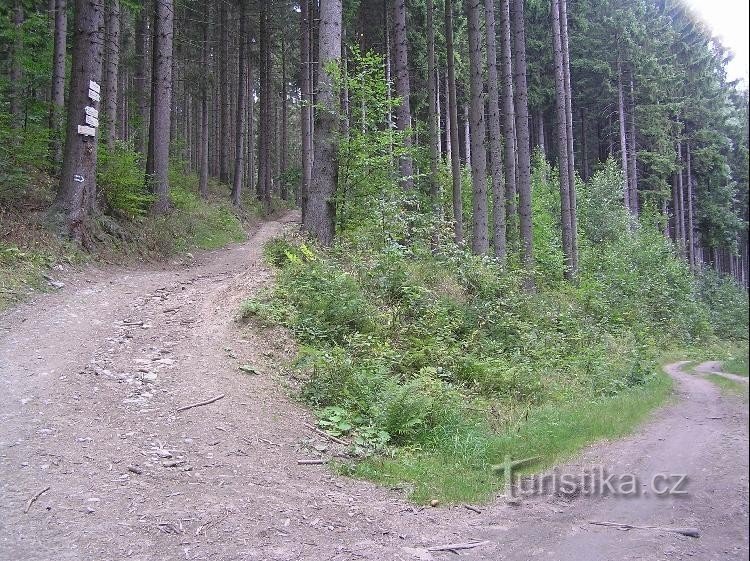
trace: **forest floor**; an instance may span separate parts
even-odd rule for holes
[[[260,255],[263,244],[299,218],[292,212],[279,221],[265,222],[247,242],[158,265],[93,268],[66,274],[62,290],[35,297],[0,316],[0,560],[130,559],[303,560],[438,560],[454,558],[500,560],[748,559],[748,406],[741,398],[725,395],[701,373],[687,374],[676,363],[666,368],[676,382],[676,399],[630,437],[589,447],[574,461],[558,469],[573,476],[600,465],[619,478],[631,473],[638,477],[638,498],[588,492],[584,477],[571,493],[544,493],[467,508],[463,505],[416,507],[398,490],[339,476],[323,465],[300,465],[297,461],[337,452],[336,446],[310,428],[312,414],[291,397],[280,367],[293,348],[282,332],[241,327],[234,319],[242,301],[273,280]],[[686,495],[657,497],[650,488],[654,474],[687,475]],[[588,524],[594,520],[664,528],[698,528],[699,539],[662,529],[622,529]],[[222,396],[218,401],[182,411],[178,408]],[[453,543],[454,552],[433,548]],[[717,371],[714,363],[702,370]]]

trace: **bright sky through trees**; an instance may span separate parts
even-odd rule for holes
[[[749,35],[750,3],[746,0],[687,0],[687,2],[711,28],[715,34],[721,38],[723,44],[734,52],[735,56],[728,66],[727,70],[729,79],[742,78],[746,87],[748,83],[748,66],[750,58],[748,51]]]

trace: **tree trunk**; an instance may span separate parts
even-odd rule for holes
[[[22,101],[21,83],[22,73],[21,59],[23,46],[21,27],[24,21],[24,15],[23,6],[21,0],[14,0],[14,6],[12,12],[12,20],[14,31],[14,37],[10,55],[9,90],[9,109],[12,119],[11,126],[15,128],[20,128],[22,121],[21,107]]]
[[[396,94],[400,101],[396,109],[396,129],[402,132],[411,130],[410,89],[408,58],[408,40],[406,24],[406,13],[405,0],[392,0],[393,36],[393,54],[395,69],[395,80]],[[410,131],[404,135],[402,145],[406,153],[399,156],[399,164],[400,184],[406,190],[413,188],[414,175],[412,158],[409,152],[412,144]]]
[[[441,96],[440,85],[441,87],[440,71],[436,63],[434,76],[431,78],[434,80],[435,94],[435,103],[436,115],[435,117],[437,133],[437,145],[438,163],[442,162],[443,153],[442,138],[442,115]],[[434,9],[433,11],[433,31],[434,29]]]
[[[253,57],[250,51],[248,57],[248,99],[247,103],[248,109],[248,124],[247,157],[248,179],[247,186],[249,192],[255,192],[256,180],[256,127],[255,104],[255,85]]]
[[[471,100],[470,123],[471,133],[470,137],[471,155],[473,219],[472,228],[472,251],[478,255],[485,255],[489,250],[488,225],[487,190],[486,149],[485,145],[486,133],[484,87],[483,73],[484,65],[483,48],[481,24],[481,4],[476,0],[464,0],[468,24],[469,55],[470,63],[470,90]]]
[[[588,123],[586,110],[584,108],[580,108],[581,130],[581,150],[582,166],[581,173],[583,181],[588,181],[590,176],[589,175],[588,142],[587,143],[588,128]]]
[[[498,74],[495,15],[495,7],[494,0],[485,0],[485,11],[488,77],[488,100],[489,104],[488,119],[490,163],[490,169],[492,180],[493,228],[493,237],[494,255],[499,262],[504,263],[506,256],[506,234],[505,189],[503,174],[503,160],[500,115],[499,79]]]
[[[517,185],[518,195],[521,249],[521,260],[528,274],[525,280],[527,288],[532,288],[534,283],[530,274],[533,269],[533,241],[530,173],[530,149],[529,126],[528,97],[525,30],[524,13],[524,0],[513,0],[514,9],[512,16],[514,47],[514,74],[518,169],[518,180]]]
[[[471,131],[470,126],[469,105],[466,103],[463,107],[464,150],[464,164],[468,167],[471,163]]]
[[[120,46],[120,7],[119,0],[108,0],[106,14],[105,64],[103,82],[103,130],[106,135],[105,140],[106,147],[111,150],[113,148],[116,137],[118,98],[118,89]]]
[[[280,179],[281,198],[285,201],[289,200],[288,186],[285,175],[287,170],[288,150],[288,130],[288,116],[286,54],[285,34],[282,30],[281,41],[281,56],[282,70],[281,93],[281,108],[280,139],[281,147],[280,162],[279,166],[280,170]],[[345,97],[348,101],[348,91]]]
[[[570,211],[571,256],[572,276],[576,274],[578,267],[577,218],[577,202],[575,178],[575,168],[574,161],[575,157],[573,127],[572,91],[571,87],[569,46],[567,14],[567,0],[559,0],[561,35],[561,41],[563,60],[565,100],[566,121],[568,177],[569,184],[568,191]]]
[[[247,37],[247,0],[240,0],[238,51],[238,79],[235,133],[235,154],[233,180],[231,195],[232,205],[240,206],[241,198],[243,177],[244,157],[245,152],[243,143],[245,130],[246,92],[246,64],[248,44]]]
[[[618,107],[619,131],[621,158],[621,162],[623,173],[623,198],[625,208],[632,213],[632,207],[630,199],[629,182],[629,176],[627,149],[626,130],[626,120],[623,87],[623,74],[620,60],[618,57],[617,67],[618,77],[617,75],[618,85]]]
[[[688,249],[687,254],[689,263],[691,268],[695,269],[696,262],[695,255],[694,222],[693,190],[691,154],[690,143],[686,142],[686,177],[687,187],[686,191],[687,207],[687,245]]]
[[[210,134],[209,129],[209,83],[211,76],[209,47],[211,39],[210,34],[211,27],[210,23],[211,19],[210,1],[204,4],[202,31],[203,35],[202,40],[202,65],[208,75],[201,85],[200,138],[199,161],[199,194],[204,199],[208,197],[209,153],[209,138]]]
[[[453,13],[452,0],[445,0],[445,30],[448,77],[448,90],[449,97],[448,106],[450,133],[450,150],[452,177],[452,192],[455,242],[459,245],[463,243],[463,211],[459,144],[458,131],[457,98],[455,75],[455,60],[453,40]]]
[[[680,235],[678,245],[683,256],[685,255],[687,234],[686,228],[684,201],[683,164],[682,143],[678,140],[677,151],[678,164],[677,175],[677,191],[678,213],[679,231]]]
[[[136,136],[135,149],[143,154],[147,151],[147,141],[149,132],[150,114],[150,86],[151,82],[150,75],[150,54],[151,34],[149,22],[149,5],[145,2],[139,13],[136,24],[135,37],[135,59],[136,66],[134,79],[138,108],[139,124]]]
[[[440,143],[438,98],[435,47],[434,12],[434,0],[427,0],[427,36],[428,58],[428,127],[430,164],[429,193],[436,217],[440,217],[440,196],[438,174]]]
[[[260,120],[258,134],[258,173],[257,194],[262,203],[263,210],[266,214],[270,213],[272,196],[271,173],[271,140],[273,133],[271,129],[271,106],[272,102],[271,91],[272,86],[271,75],[271,66],[270,45],[271,39],[269,15],[269,5],[264,2],[261,9],[260,44]]]
[[[446,69],[444,85],[445,113],[444,121],[445,123],[445,132],[446,160],[450,166],[450,161],[452,152],[451,131],[450,106],[449,95],[449,86],[448,73]]]
[[[301,0],[300,35],[300,85],[302,100],[300,119],[301,139],[302,174],[300,190],[301,195],[302,220],[305,224],[308,202],[308,194],[310,186],[312,166],[312,132],[310,124],[312,108],[311,103],[311,88],[310,72],[311,60],[310,53],[310,0]]]
[[[95,209],[97,161],[97,142],[96,129],[78,128],[85,125],[86,108],[90,106],[88,113],[95,114],[99,105],[94,94],[101,80],[103,51],[104,11],[103,0],[76,0],[75,30],[72,53],[71,76],[68,106],[67,130],[60,187],[54,206],[65,215],[65,224],[68,235],[80,243],[84,241],[87,218]]]
[[[572,252],[571,213],[570,206],[568,152],[566,97],[564,74],[564,62],[562,50],[560,13],[560,0],[552,0],[552,22],[555,84],[555,98],[557,142],[558,152],[558,169],[561,212],[562,247],[565,258],[565,266],[564,275],[569,281],[573,275],[574,268]]]
[[[219,147],[219,180],[224,183],[229,183],[229,148],[231,136],[230,127],[230,119],[231,101],[229,83],[230,76],[229,65],[228,17],[227,12],[229,8],[227,2],[219,2],[219,40],[220,46],[218,82],[219,86],[219,105],[220,113],[219,128],[220,132]]]
[[[66,64],[67,14],[66,0],[54,0],[54,43],[53,68],[51,90],[51,102],[49,120],[49,127],[51,131],[50,153],[53,173],[58,174],[62,161],[62,141],[64,122],[64,104]]]
[[[542,109],[538,109],[536,115],[536,132],[537,136],[535,145],[541,150],[542,154],[546,158],[545,136],[544,121],[544,113]]]
[[[317,103],[321,109],[315,113],[315,136],[314,145],[315,151],[305,228],[310,233],[324,246],[329,246],[334,242],[335,204],[334,198],[337,184],[338,160],[338,148],[336,139],[338,107],[330,65],[340,64],[341,54],[342,20],[342,0],[321,0],[320,7],[318,70],[318,92]]]
[[[164,213],[169,207],[169,185],[168,181],[171,120],[172,76],[173,18],[173,0],[154,0],[154,28],[152,80],[152,107],[150,125],[149,156],[147,163],[147,173],[150,177],[151,190],[157,196],[152,209],[157,213]]]
[[[672,186],[672,233],[674,242],[679,248],[679,244],[682,234],[680,227],[680,222],[679,218],[680,214],[680,203],[678,183],[678,171],[674,172]]]
[[[515,112],[513,77],[511,28],[510,21],[510,0],[500,0],[501,42],[501,53],[503,112],[504,157],[505,177],[506,217],[506,244],[512,243],[516,238],[516,181],[517,169],[516,165]]]
[[[636,135],[635,112],[634,83],[631,74],[630,81],[630,96],[629,119],[629,162],[628,169],[630,174],[629,183],[629,196],[631,212],[634,216],[638,216],[639,210],[637,168],[637,142]]]

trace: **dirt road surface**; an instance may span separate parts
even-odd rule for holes
[[[267,367],[288,354],[288,343],[280,333],[240,329],[234,318],[243,299],[270,283],[272,274],[261,260],[261,244],[282,232],[295,215],[263,225],[247,242],[164,265],[122,269],[90,269],[69,275],[62,290],[38,297],[0,316],[0,560],[307,560],[312,561],[453,559],[486,560],[731,560],[748,558],[748,410],[742,399],[723,396],[708,380],[682,372],[678,363],[667,368],[677,383],[677,398],[631,438],[590,447],[574,462],[560,469],[573,474],[601,464],[612,474],[636,474],[643,492],[636,498],[586,495],[585,488],[510,502],[501,498],[475,512],[461,506],[416,508],[400,492],[337,476],[321,465],[298,465],[297,461],[333,451],[336,446],[309,428],[311,414],[291,397],[280,369]],[[649,488],[656,473],[687,475],[686,496],[657,497]],[[646,526],[699,528],[698,539],[662,530],[629,530],[589,525],[590,519]],[[478,546],[453,552],[429,550],[438,545],[479,542]],[[214,403],[178,412],[178,408],[220,396]],[[242,372],[242,365],[251,365],[256,372]]]

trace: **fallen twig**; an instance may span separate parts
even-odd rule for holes
[[[464,550],[476,548],[489,543],[488,541],[476,541],[472,542],[460,543],[440,545],[427,548],[427,550],[432,552],[447,551],[451,552],[456,553],[460,550]]]
[[[310,424],[305,422],[304,425],[308,428],[312,430],[321,436],[335,443],[347,446],[350,444],[344,440],[329,434],[322,430]]]
[[[696,538],[700,537],[700,533],[698,529],[694,528],[676,528],[652,526],[639,526],[621,523],[602,521],[589,521],[589,524],[618,528],[624,530],[636,529],[643,530],[650,530],[671,532],[680,534],[686,536]]]
[[[210,399],[196,403],[184,406],[177,409],[177,412],[181,412],[190,409],[210,404],[215,402],[225,397],[225,394],[222,394]]]
[[[328,462],[326,461],[328,460],[320,459],[302,459],[297,461],[298,465],[322,465]]]
[[[469,510],[478,514],[481,514],[482,512],[482,511],[470,505],[462,505],[468,510]]]
[[[30,498],[24,510],[25,514],[29,512],[30,509],[34,502],[38,499],[45,493],[50,490],[50,487],[48,486],[35,494],[34,496]]]

